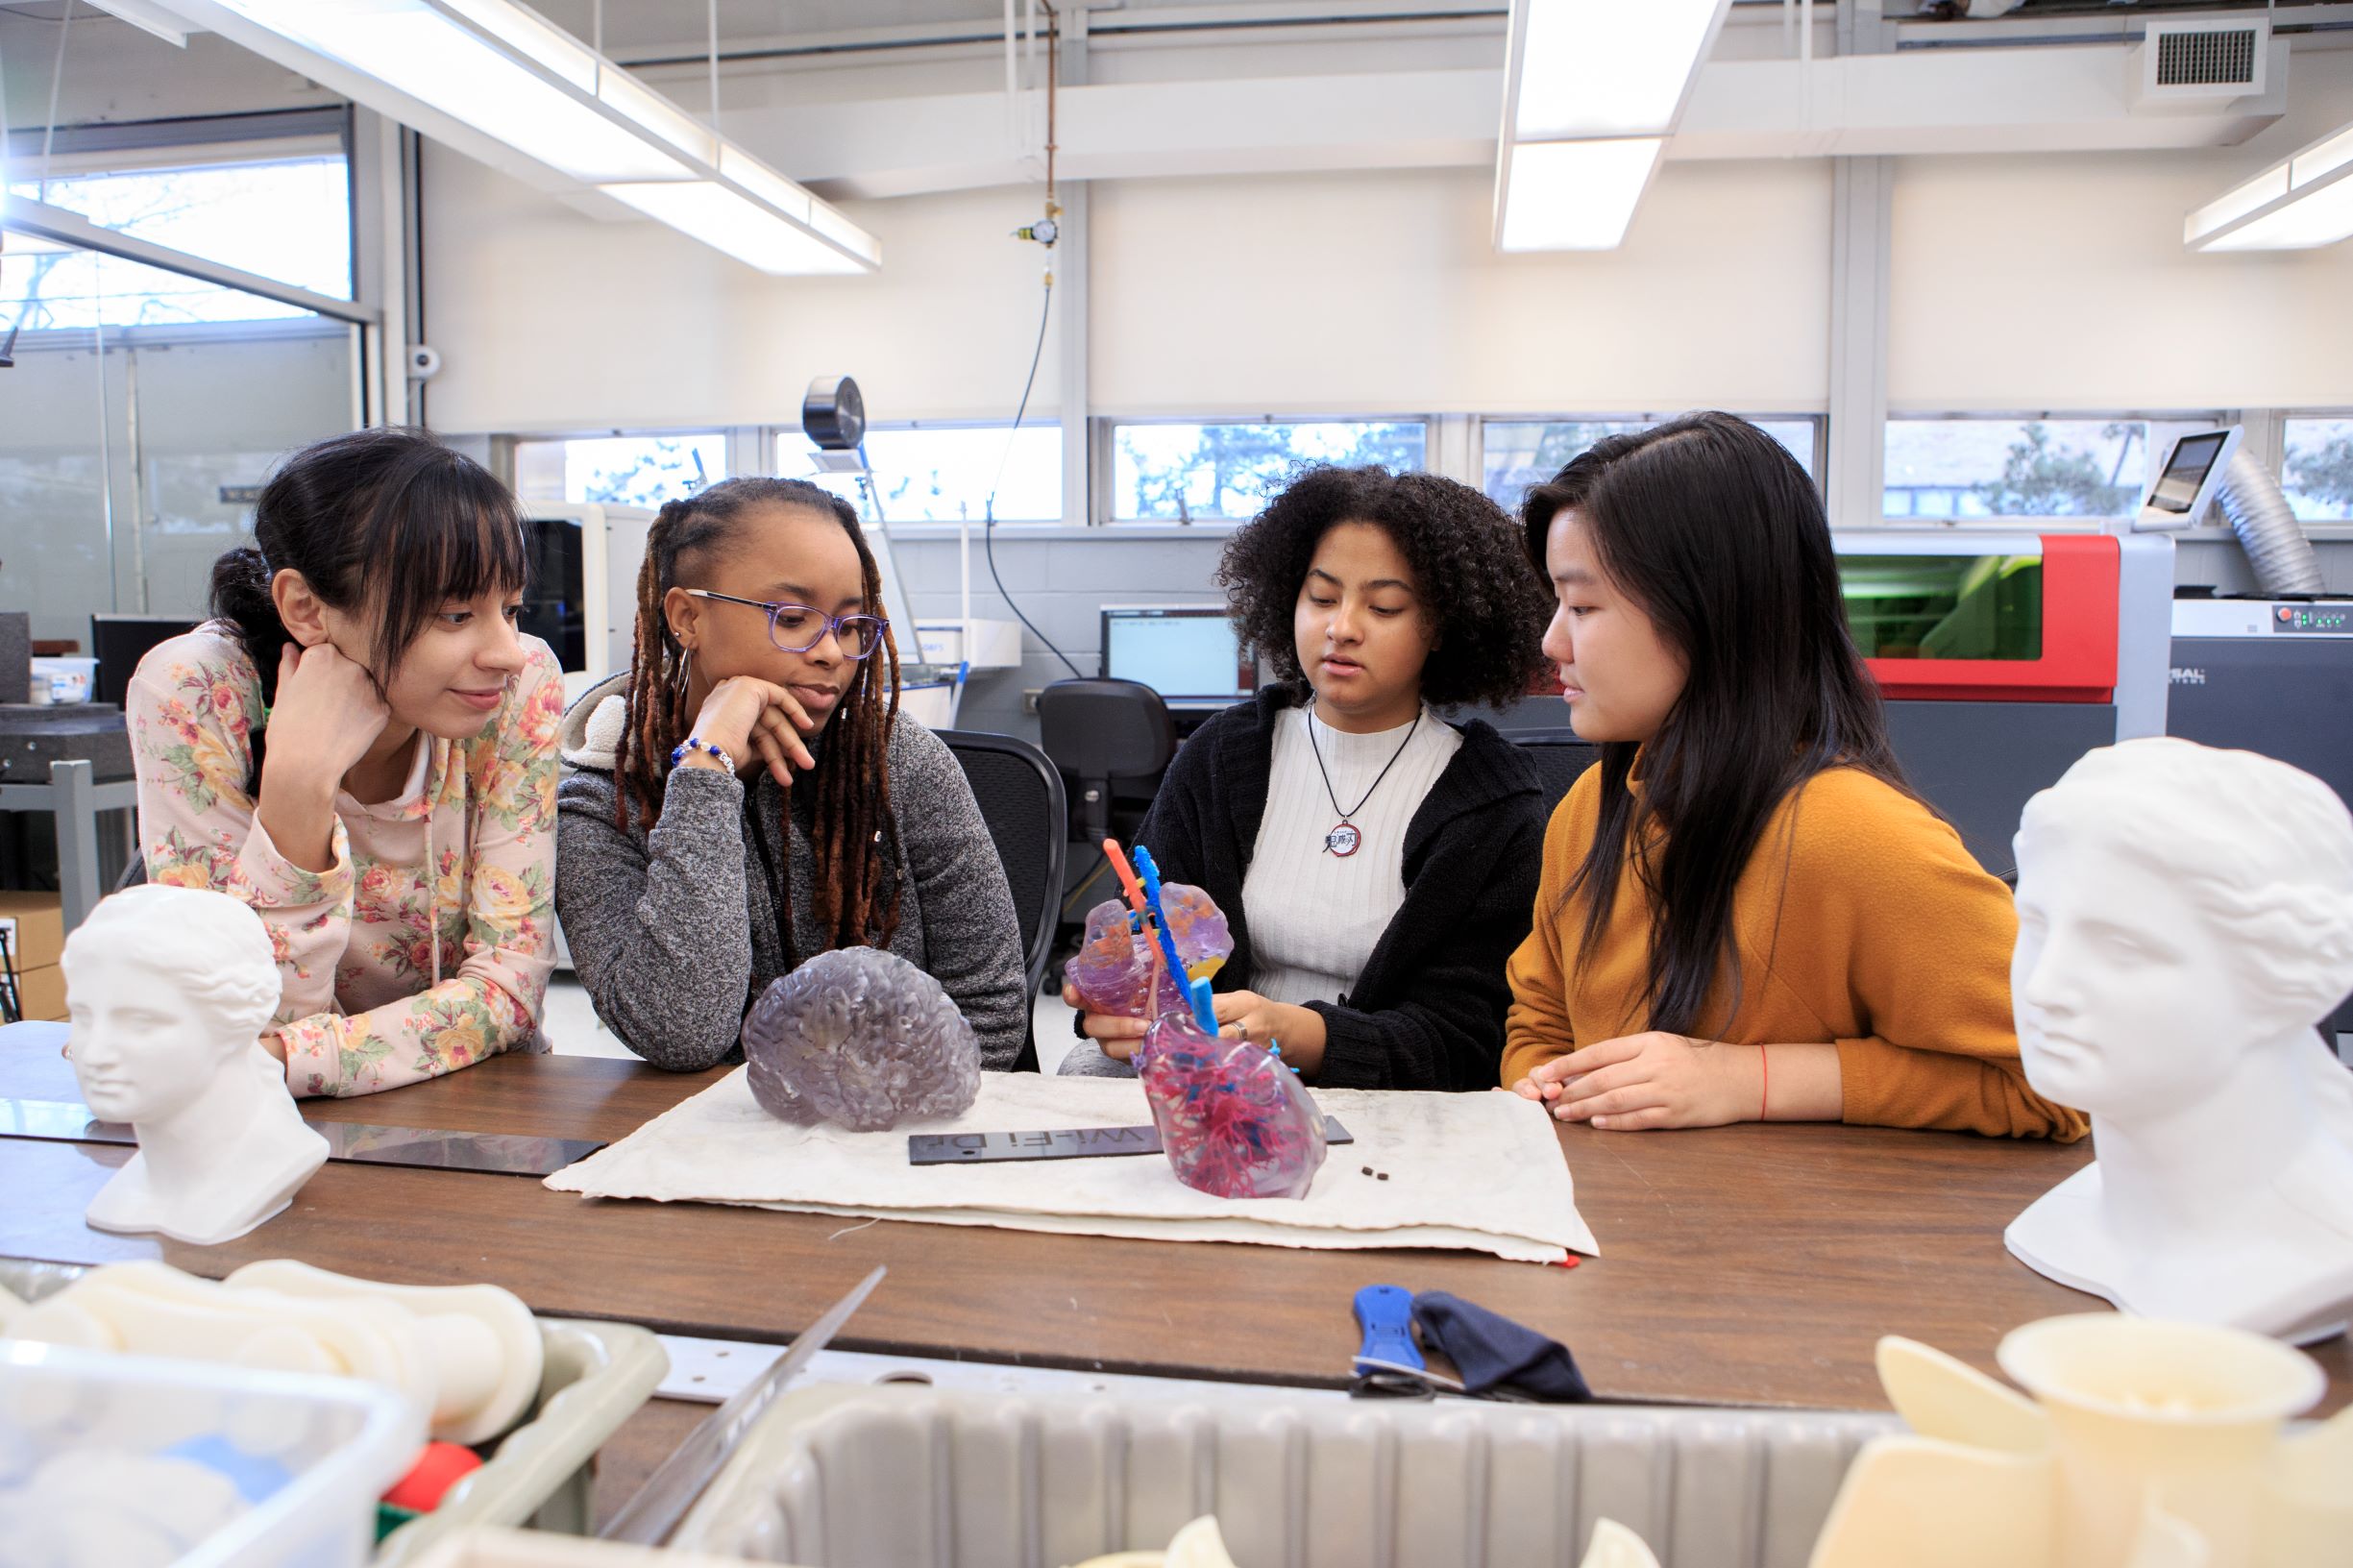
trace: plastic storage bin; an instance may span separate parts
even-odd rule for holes
[[[380,1545],[376,1561],[383,1568],[409,1563],[436,1542],[467,1527],[530,1524],[540,1530],[586,1535],[592,1528],[593,1457],[624,1423],[647,1402],[668,1371],[668,1359],[654,1334],[626,1324],[542,1318],[540,1324],[546,1357],[540,1392],[525,1421],[503,1437],[487,1462],[453,1487],[437,1509],[398,1529]]]
[[[782,1398],[686,1518],[673,1543],[684,1550],[823,1568],[1052,1568],[1114,1551],[1162,1548],[1191,1517],[1213,1512],[1236,1560],[1255,1568],[1551,1568],[1579,1560],[1597,1517],[1611,1517],[1638,1531],[1670,1568],[1802,1568],[1853,1454],[1868,1437],[1902,1429],[1893,1415],[1684,1409],[1307,1401],[1238,1386],[1232,1400],[1147,1402],[988,1398],[906,1387],[805,1390]]]
[[[633,1325],[541,1318],[545,1361],[540,1391],[525,1421],[501,1439],[488,1462],[455,1485],[437,1510],[403,1526],[380,1543],[374,1561],[386,1567],[407,1563],[441,1538],[467,1526],[533,1524],[538,1529],[585,1534],[592,1527],[593,1456],[651,1395],[668,1370],[668,1359],[654,1334]],[[63,1287],[86,1270],[66,1265],[0,1259],[0,1286],[30,1302]]]
[[[428,1555],[419,1558],[415,1568],[745,1568],[740,1559],[723,1559],[674,1551],[534,1532],[478,1527],[446,1537]]]
[[[288,1478],[178,1559],[176,1568],[357,1568],[368,1561],[378,1497],[405,1471],[425,1438],[425,1412],[388,1389],[348,1379],[260,1372],[228,1365],[94,1353],[31,1343],[0,1341],[0,1473],[13,1486],[38,1465],[74,1451],[114,1451],[160,1457],[180,1444],[211,1442],[285,1468]]]

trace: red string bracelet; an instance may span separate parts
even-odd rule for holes
[[[1767,1106],[1769,1102],[1769,1048],[1760,1044],[1760,1110],[1758,1118],[1760,1122],[1767,1120]]]

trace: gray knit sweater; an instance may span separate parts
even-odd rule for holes
[[[763,771],[750,787],[723,771],[686,769],[670,773],[660,819],[651,831],[616,827],[612,750],[621,731],[622,675],[587,692],[566,716],[563,753],[570,768],[558,790],[556,908],[576,972],[605,1025],[650,1064],[674,1070],[698,1070],[740,1058],[739,1032],[749,1002],[797,960],[787,954],[747,812],[765,811],[772,844],[782,845],[779,819],[789,817],[792,926],[806,957],[819,925],[810,890],[815,871],[806,791],[782,792]],[[886,760],[898,840],[899,920],[889,949],[935,976],[978,1034],[984,1067],[1008,1070],[1027,1039],[1026,970],[1016,911],[999,858],[960,767],[938,738],[902,713],[891,736]]]

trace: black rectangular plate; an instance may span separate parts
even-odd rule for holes
[[[331,1160],[536,1177],[551,1175],[605,1146],[601,1141],[505,1135],[489,1135],[345,1122],[314,1121],[306,1123],[328,1139]],[[0,1136],[51,1140],[132,1144],[136,1139],[130,1125],[94,1120],[83,1105],[65,1102],[0,1099]]]
[[[1055,1130],[1049,1131],[909,1135],[909,1163],[916,1165],[1091,1158],[1162,1153],[1164,1148],[1156,1126],[1138,1126]],[[1352,1143],[1354,1138],[1336,1117],[1325,1116],[1326,1143],[1335,1145]]]

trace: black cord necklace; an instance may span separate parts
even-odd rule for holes
[[[1367,803],[1417,732],[1420,714],[1418,710],[1399,747],[1354,807],[1343,809],[1340,805],[1315,738],[1316,717],[1311,703],[1307,718],[1309,740],[1329,797],[1340,820],[1324,837],[1325,851],[1342,859],[1351,856],[1361,846],[1361,833],[1349,820]]]

